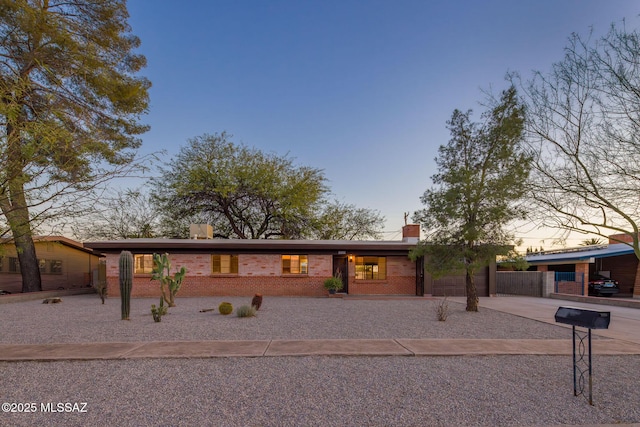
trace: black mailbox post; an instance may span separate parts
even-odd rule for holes
[[[571,325],[573,330],[573,353],[574,375],[574,396],[584,395],[584,390],[585,374],[588,370],[589,394],[589,403],[593,406],[592,391],[592,358],[591,329],[608,329],[609,326],[611,313],[607,311],[599,311],[591,310],[575,307],[564,307],[560,306],[555,315],[555,322]],[[588,363],[585,359],[585,348],[584,341],[588,336]],[[576,331],[576,327],[586,328],[588,333]],[[579,339],[578,351],[576,351],[576,339]]]

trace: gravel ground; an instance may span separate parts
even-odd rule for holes
[[[582,397],[573,397],[572,361],[566,356],[354,357],[283,357],[34,362],[0,363],[0,402],[34,403],[35,413],[0,413],[1,426],[158,426],[475,426],[518,425],[531,426],[640,423],[640,389],[637,378],[640,367],[640,356],[594,356],[594,407]],[[152,300],[132,300],[132,321],[119,321],[119,299],[110,299],[103,307],[95,296],[65,297],[62,304],[52,305],[30,302],[0,305],[1,343],[27,343],[151,340],[357,338],[569,338],[567,329],[485,309],[478,313],[466,313],[462,304],[450,303],[451,315],[445,323],[435,321],[435,300],[355,300],[266,297],[257,317],[246,319],[197,311],[218,305],[222,298],[182,298],[159,325],[147,313]],[[82,413],[43,412],[41,404],[69,403],[68,409],[87,410]],[[224,298],[236,306],[250,302],[245,298]]]
[[[0,305],[0,342],[6,343],[121,342],[133,341],[315,339],[461,338],[532,339],[567,339],[571,336],[567,329],[560,326],[538,322],[512,315],[481,308],[478,313],[467,313],[461,303],[449,302],[450,315],[446,322],[437,322],[435,311],[438,301],[422,299],[360,300],[355,299],[266,297],[256,317],[241,319],[234,315],[223,316],[216,312],[199,313],[200,309],[217,307],[223,300],[231,302],[236,307],[250,303],[250,298],[235,297],[221,298],[179,298],[160,323],[154,323],[150,313],[150,304],[158,304],[157,299],[131,299],[131,322],[120,321],[120,299],[110,298],[103,306],[95,295],[64,297],[61,304],[42,304],[40,300]]]

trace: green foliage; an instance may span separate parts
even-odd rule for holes
[[[599,238],[589,238],[591,239],[586,239],[581,242],[580,245],[581,246],[603,245],[605,242],[603,239]]]
[[[223,315],[227,315],[232,313],[233,311],[233,307],[231,303],[227,302],[222,302],[219,306],[218,308],[220,313]]]
[[[189,223],[207,223],[213,226],[216,237],[249,239],[272,238],[295,239],[308,238],[331,239],[349,239],[378,238],[385,219],[377,212],[367,209],[359,209],[352,205],[328,201],[329,191],[322,169],[295,165],[291,157],[265,153],[257,149],[235,144],[230,140],[230,136],[224,133],[205,135],[191,139],[167,168],[163,169],[161,178],[154,181],[159,204],[165,215],[162,224],[164,234],[169,237],[185,237]]]
[[[315,219],[313,227],[315,230],[311,237],[315,239],[330,240],[360,240],[369,239],[376,240],[382,237],[381,231],[384,227],[385,218],[377,211],[364,208],[358,208],[352,204],[347,204],[334,201],[324,205],[319,216]]]
[[[526,260],[524,256],[518,253],[514,250],[512,250],[498,262],[502,267],[510,269],[514,271],[525,271],[529,268],[529,264]]]
[[[41,281],[32,238],[32,221],[51,221],[55,218],[67,218],[87,212],[81,196],[110,177],[126,174],[134,164],[135,150],[141,145],[138,136],[149,128],[139,123],[140,116],[148,110],[148,80],[134,75],[147,64],[144,56],[134,53],[141,43],[127,23],[128,15],[125,0],[77,0],[70,2],[22,0],[3,0],[0,4],[0,113],[0,208],[14,236],[21,264],[27,274],[23,274],[23,292],[41,291]]]
[[[171,264],[167,253],[161,255],[153,253],[154,266],[152,272],[151,280],[156,280],[160,281],[161,295],[168,304],[170,308],[175,306],[174,298],[180,288],[186,272],[186,268],[181,266],[180,270],[172,277],[170,274]]]
[[[155,322],[161,322],[161,320],[162,316],[167,314],[168,309],[164,304],[164,298],[162,297],[161,296],[159,305],[157,308],[154,303],[151,306],[151,313]]]
[[[134,269],[132,252],[127,251],[122,251],[119,258],[119,281],[121,301],[121,320],[129,320],[130,310],[130,303]]]
[[[451,272],[465,271],[468,311],[477,311],[477,297],[473,277],[478,270],[487,265],[499,254],[507,253],[514,237],[505,229],[508,222],[525,217],[525,210],[517,204],[527,190],[524,184],[528,176],[530,165],[530,158],[522,147],[524,123],[524,109],[520,104],[514,87],[502,92],[499,102],[492,99],[493,107],[481,115],[482,123],[471,123],[471,111],[463,112],[455,109],[448,124],[452,137],[448,144],[440,146],[437,159],[438,173],[432,176],[433,187],[425,192],[421,199],[426,208],[414,214],[414,220],[421,223],[426,233],[426,240],[412,252],[412,257],[427,255],[425,265],[428,271],[436,276]]]
[[[341,290],[343,287],[343,283],[341,279],[337,277],[333,277],[326,279],[323,284],[325,289],[330,290]]]
[[[236,309],[236,313],[237,317],[254,317],[256,314],[257,308],[254,306],[244,305],[242,306],[241,306]]]

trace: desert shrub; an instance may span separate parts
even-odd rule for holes
[[[227,302],[222,302],[219,306],[218,308],[220,313],[223,315],[227,315],[232,313],[233,311],[233,307],[231,303]]]
[[[440,321],[446,321],[449,313],[448,314],[449,308],[447,298],[446,296],[444,299],[440,300],[436,307],[436,311],[437,319]]]
[[[242,306],[241,306],[236,309],[236,313],[238,317],[254,317],[256,313],[257,309],[255,306],[244,305]]]

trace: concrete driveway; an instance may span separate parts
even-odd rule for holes
[[[568,306],[600,311],[611,311],[611,318],[609,329],[594,330],[592,334],[640,344],[640,308],[632,308],[601,304],[595,304],[558,299],[517,296],[499,296],[497,297],[481,297],[479,303],[480,309],[486,308],[540,321],[560,325],[555,322],[554,316],[559,306]],[[454,297],[449,299],[466,305],[466,297]],[[562,325],[570,329],[569,325]]]

